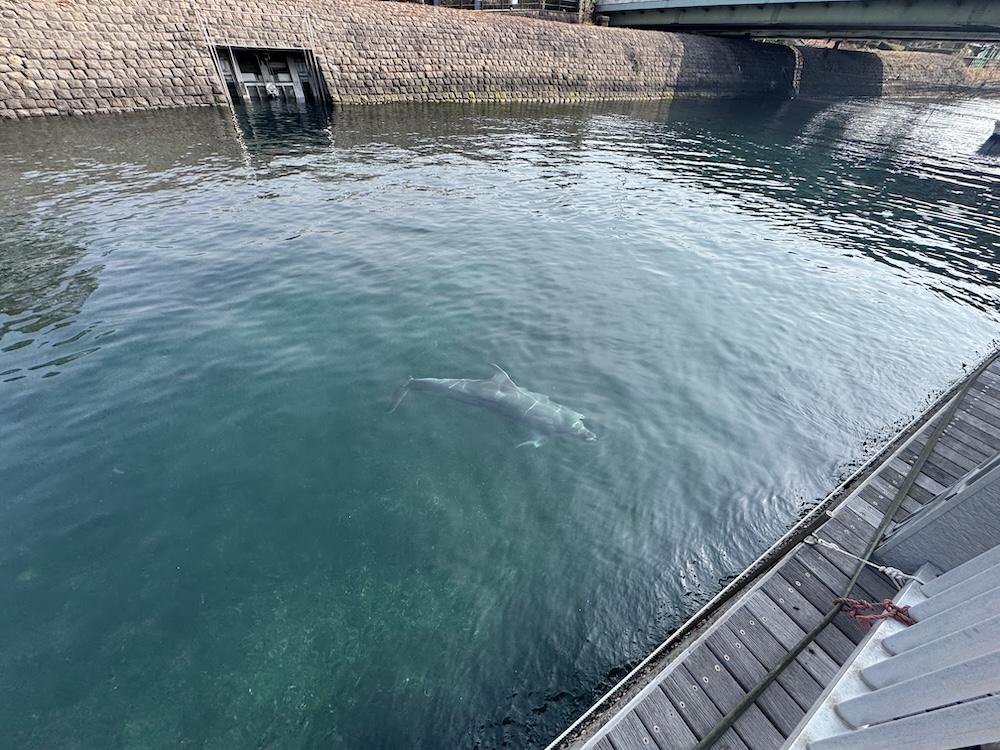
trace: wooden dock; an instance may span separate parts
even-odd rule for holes
[[[867,633],[865,629],[834,601],[841,596],[878,603],[895,595],[900,585],[855,558],[868,556],[888,527],[910,516],[985,460],[1000,452],[1000,365],[995,354],[901,434],[893,443],[816,509],[549,746],[549,750],[676,750],[710,748],[737,750],[777,750],[783,746]]]

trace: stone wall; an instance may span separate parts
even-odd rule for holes
[[[226,98],[209,53],[206,31],[214,43],[275,48],[313,47],[333,99],[345,103],[397,101],[642,99],[686,95],[729,96],[790,96],[796,83],[808,92],[841,82],[837,93],[881,93],[905,78],[919,81],[922,63],[897,62],[885,53],[870,56],[862,66],[866,83],[858,91],[856,70],[837,78],[842,55],[859,53],[795,52],[789,47],[675,34],[551,22],[499,13],[475,12],[375,0],[323,0],[282,2],[214,0],[201,4],[178,0],[0,0],[0,117],[115,112],[164,107],[222,104]],[[818,75],[810,77],[805,64],[816,63]],[[964,80],[960,71],[950,70],[953,81]]]
[[[798,74],[795,89],[798,95],[808,97],[879,96],[903,96],[955,91],[1000,90],[1000,71],[991,70],[985,75],[976,76],[976,71],[968,69],[958,57],[936,53],[887,51],[868,52],[802,47],[795,50],[799,57]]]

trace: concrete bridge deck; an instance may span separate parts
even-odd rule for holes
[[[609,17],[609,25],[743,37],[770,38],[901,39],[911,40],[1000,41],[1000,4],[983,0],[960,2],[943,2],[932,0],[720,0],[596,0],[595,12]]]
[[[886,576],[833,549],[805,541],[811,534],[861,558],[871,551],[890,523],[904,521],[988,458],[1000,452],[1000,362],[993,356],[953,391],[940,400],[873,461],[808,516],[589,711],[549,746],[549,750],[678,750],[707,747],[741,750],[776,750],[792,740],[794,730],[852,654],[867,632],[833,601],[839,596],[876,602],[893,597],[899,587]],[[719,732],[721,719],[743,701],[749,706],[725,731]],[[762,693],[758,686],[771,669],[778,675]]]

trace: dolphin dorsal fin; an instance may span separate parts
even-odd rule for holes
[[[497,384],[498,390],[517,389],[516,385],[505,371],[495,363],[490,363],[494,370],[494,374],[492,380]]]

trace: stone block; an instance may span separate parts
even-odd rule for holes
[[[314,0],[317,53],[328,84],[341,101],[367,102],[408,100],[461,101],[490,98],[512,99],[561,100],[668,96],[676,94],[732,95],[766,91],[770,80],[787,80],[787,49],[695,37],[685,43],[685,78],[677,80],[682,47],[676,36],[664,33],[561,24],[493,14],[454,13],[447,15],[417,6],[344,0]],[[77,106],[93,111],[99,98],[103,107],[132,108],[200,104],[211,100],[215,73],[206,57],[205,43],[185,1],[169,0],[154,7],[124,6],[113,0],[109,4],[43,2],[0,6],[18,24],[5,24],[0,44],[0,74],[8,89],[0,101],[10,111],[12,99],[24,104],[15,109],[32,110],[54,90],[42,81],[69,83],[91,104]],[[298,18],[274,16],[272,3],[213,0],[213,4],[233,10],[206,11],[216,38],[247,45],[291,46],[304,36]],[[939,58],[886,57],[884,75],[856,78],[858,85],[904,92],[921,91],[921,85],[968,86],[972,83]]]

